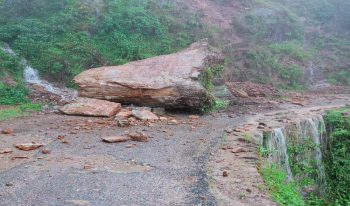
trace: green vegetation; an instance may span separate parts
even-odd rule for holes
[[[23,83],[18,85],[14,87],[6,86],[5,87],[1,81],[0,84],[0,104],[7,105],[9,105],[21,103],[25,103],[29,101],[29,100],[26,96],[29,92],[28,90]]]
[[[170,4],[161,4],[156,1],[140,0],[107,0],[97,3],[91,0],[83,1],[76,0],[48,1],[34,0],[30,1],[12,0],[2,0],[0,4],[0,40],[9,44],[14,50],[28,59],[30,64],[44,74],[53,75],[55,80],[64,82],[73,87],[72,77],[86,69],[107,65],[117,65],[132,61],[163,54],[171,53],[185,47],[199,38],[203,36],[203,26],[198,20],[197,16],[188,14],[185,8],[175,7]]]
[[[308,69],[309,61],[313,61],[314,65],[322,69],[326,77],[332,84],[350,86],[350,69],[347,63],[350,61],[349,39],[347,34],[350,30],[349,12],[350,8],[350,0],[301,0],[297,1],[293,0],[248,0],[240,3],[238,7],[245,8],[249,8],[247,12],[235,14],[233,18],[233,28],[224,31],[221,35],[238,35],[245,40],[246,45],[237,45],[238,48],[231,49],[227,49],[227,54],[231,60],[228,66],[232,71],[232,78],[239,81],[250,81],[265,84],[269,84],[284,89],[298,90],[307,88],[304,84],[308,83],[302,81],[304,70]],[[231,4],[227,0],[211,0],[220,5]]]
[[[23,104],[14,108],[2,110],[0,110],[0,121],[15,118],[20,117],[24,115],[28,114],[28,112],[32,110],[35,111],[39,111],[43,105],[43,103],[35,103],[37,104],[30,103],[26,103],[28,104]]]
[[[309,155],[313,153],[317,147],[316,143],[309,138],[311,137],[303,137],[300,139],[287,142],[287,153],[289,157],[289,165],[292,171],[293,177],[297,179],[294,183],[299,187],[297,188],[303,189],[316,184],[317,177],[317,172],[314,165],[317,162],[313,159],[309,158]]]
[[[252,51],[248,51],[246,56],[249,58],[249,62],[246,66],[251,69],[256,68],[258,72],[256,82],[264,84],[268,84],[269,83],[273,85],[281,88],[286,89],[298,90],[307,88],[302,84],[303,69],[298,66],[294,64],[287,66],[284,65],[278,61],[280,57],[277,52],[274,52],[263,46],[261,46]],[[279,76],[278,80],[273,80],[276,75]]]
[[[23,67],[20,63],[21,59],[19,57],[11,55],[7,53],[2,50],[0,50],[0,104],[13,104],[24,103],[29,101],[26,96],[29,92],[22,80],[23,72]],[[13,86],[4,84],[1,80],[8,80],[13,79],[13,84],[17,84],[16,86],[14,85]]]
[[[350,108],[349,107],[339,110],[331,110],[327,112],[326,120],[327,128],[329,128],[329,135],[330,135],[328,143],[328,154],[324,155],[324,159],[326,171],[328,187],[327,194],[327,199],[334,205],[350,205],[350,139],[350,126],[349,115],[345,112],[348,112]]]
[[[202,85],[206,90],[208,99],[202,100],[206,102],[206,105],[202,108],[201,112],[203,113],[207,113],[213,110],[220,109],[225,109],[229,105],[229,101],[227,101],[216,98],[212,92],[213,88],[215,87],[213,83],[213,79],[216,77],[220,77],[225,68],[225,64],[221,64],[214,67],[209,67],[204,70],[199,78],[200,82]]]
[[[302,206],[307,204],[305,202],[298,192],[298,185],[294,182],[290,182],[286,183],[287,175],[284,171],[280,170],[277,165],[271,164],[270,165],[259,170],[265,181],[266,186],[268,187],[267,189],[269,190],[272,197],[276,202],[282,205],[295,206]]]
[[[287,152],[289,159],[289,164],[294,178],[294,182],[287,182],[287,173],[277,165],[268,161],[264,162],[263,167],[260,172],[264,178],[267,188],[275,200],[282,205],[289,205],[328,206],[337,206],[350,205],[350,138],[350,107],[346,107],[340,109],[328,110],[325,119],[328,139],[326,149],[323,153],[323,164],[325,168],[325,172],[327,185],[320,190],[315,190],[306,196],[302,196],[300,191],[308,191],[309,187],[314,188],[316,184],[321,185],[320,176],[314,166],[316,163],[310,156],[318,146],[308,137],[296,139],[293,131],[289,135],[289,140],[287,144]],[[273,152],[260,147],[259,151],[262,157],[266,157]],[[323,133],[324,131],[318,131]]]

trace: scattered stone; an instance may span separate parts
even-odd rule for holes
[[[9,134],[13,133],[13,129],[12,128],[8,128],[3,130],[0,132],[3,134]]]
[[[132,111],[127,110],[125,109],[121,109],[115,116],[115,120],[118,120],[116,121],[126,119],[132,116]]]
[[[265,126],[261,125],[260,125],[256,128],[261,129],[265,129]]]
[[[70,134],[78,134],[78,132],[76,131],[71,131]]]
[[[22,144],[15,144],[14,146],[22,150],[23,150],[27,151],[36,149],[44,145],[42,144],[28,143],[24,143]]]
[[[109,143],[122,142],[128,141],[128,138],[127,137],[117,136],[112,136],[110,137],[102,137],[102,140]]]
[[[61,139],[63,139],[67,136],[61,135],[60,135],[56,138]]]
[[[125,120],[118,120],[118,126],[122,127],[126,127],[131,126],[131,122],[129,120],[123,119]]]
[[[27,159],[30,157],[26,156],[16,156],[11,158],[12,160],[19,159]]]
[[[246,189],[247,192],[251,193],[252,192],[251,189]]]
[[[9,186],[13,186],[13,184],[11,183],[6,183],[6,186],[11,187]]]
[[[228,177],[229,175],[230,174],[226,171],[223,172],[223,177]]]
[[[147,110],[133,110],[132,113],[132,115],[141,120],[157,120],[159,119],[158,116]]]
[[[230,134],[234,131],[231,129],[227,129],[226,132]]]
[[[124,147],[129,148],[134,148],[134,145],[127,145]]]
[[[233,131],[238,132],[245,132],[245,130],[238,129],[234,129]]]
[[[9,148],[2,148],[4,149],[0,150],[0,154],[11,153],[14,151]]]
[[[78,98],[78,99],[71,103],[64,106],[60,109],[60,111],[66,114],[75,115],[97,116],[101,116],[110,117],[116,114],[121,108],[121,104],[107,101],[87,98]]]
[[[148,142],[148,137],[145,133],[141,132],[133,131],[134,132],[129,132],[129,134],[128,134],[133,141],[146,142]]]
[[[247,152],[246,151],[244,148],[240,147],[235,149],[234,149],[230,152],[235,153]]]
[[[180,123],[176,120],[171,120],[167,123],[170,125],[177,125]]]
[[[42,150],[43,155],[44,154],[51,154],[51,150],[48,150],[44,148]]]
[[[200,117],[201,116],[195,115],[189,115],[189,119],[199,119]]]
[[[84,169],[91,169],[93,167],[91,166],[84,166]]]
[[[76,205],[86,205],[90,204],[90,201],[84,200],[67,200],[66,202],[75,204]]]
[[[69,144],[69,140],[63,140],[62,143]]]
[[[197,196],[201,199],[207,199],[207,197],[205,196],[199,195]]]
[[[160,117],[159,120],[162,121],[166,122],[168,119],[165,117]]]

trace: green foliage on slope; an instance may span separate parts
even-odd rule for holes
[[[350,205],[350,140],[350,126],[349,115],[343,112],[349,111],[349,108],[339,110],[332,110],[327,112],[326,120],[327,126],[330,130],[330,134],[328,146],[328,154],[324,155],[325,163],[325,169],[327,176],[328,191],[327,192],[328,196],[326,197],[335,205]]]
[[[31,66],[37,69],[43,74],[50,76],[59,81],[63,81],[73,86],[72,77],[84,70],[105,65],[117,65],[136,60],[173,52],[185,47],[202,36],[203,25],[199,23],[197,16],[188,14],[181,8],[167,4],[163,5],[147,0],[114,0],[94,1],[68,0],[56,1],[50,0],[46,1],[36,0],[27,1],[15,0],[1,0],[0,5],[0,40],[10,44],[14,50],[28,59]]]
[[[15,104],[28,102],[28,100],[26,96],[29,92],[27,88],[25,86],[22,80],[23,70],[24,69],[20,62],[21,59],[19,57],[11,55],[7,53],[2,50],[0,50],[0,80],[3,79],[7,78],[7,76],[11,76],[16,83],[18,85],[16,86],[5,85],[1,80],[0,83],[0,104]]]

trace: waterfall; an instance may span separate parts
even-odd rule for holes
[[[320,114],[316,117],[308,119],[299,125],[300,128],[297,129],[301,131],[301,132],[302,133],[298,134],[298,140],[304,137],[310,137],[310,139],[316,146],[315,150],[312,153],[310,158],[315,161],[314,167],[317,172],[316,182],[321,186],[324,186],[326,183],[324,167],[322,163],[322,150],[324,151],[326,147],[327,141],[325,133],[326,128],[325,125],[323,117]]]
[[[314,68],[313,64],[314,64],[312,60],[309,67],[310,76],[309,77],[310,84],[313,85],[314,83]]]
[[[322,189],[326,184],[325,171],[324,167],[322,163],[322,151],[325,151],[327,142],[327,138],[325,130],[326,129],[325,124],[323,117],[320,115],[313,118],[308,119],[304,121],[298,122],[293,126],[287,128],[283,127],[274,129],[271,133],[267,133],[261,136],[260,143],[263,148],[269,152],[267,158],[271,161],[279,164],[280,168],[286,172],[288,181],[292,181],[299,178],[297,176],[293,176],[290,165],[290,158],[288,155],[288,142],[295,142],[298,146],[306,143],[306,141],[311,141],[316,147],[306,154],[301,154],[301,158],[308,162],[309,164],[313,166],[316,172],[316,176],[312,177],[315,181]]]
[[[60,96],[62,102],[63,101],[69,101],[74,100],[77,96],[77,91],[75,90],[64,87],[58,87],[53,85],[47,81],[40,78],[38,70],[35,69],[29,66],[26,59],[21,59],[21,63],[25,68],[23,72],[23,79],[25,82],[37,85],[44,87],[47,92]],[[9,45],[5,44],[5,47],[0,47],[0,49],[12,55],[18,56],[17,55],[9,46]]]
[[[286,132],[285,128],[277,128],[275,129],[274,129],[270,136],[265,140],[264,141],[262,146],[266,149],[271,151],[268,157],[270,161],[278,163],[281,168],[286,172],[288,181],[293,181],[293,177],[289,162],[289,157],[287,153],[287,152]]]

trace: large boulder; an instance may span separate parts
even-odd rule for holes
[[[64,106],[60,109],[60,111],[66,114],[73,115],[94,116],[101,116],[110,117],[116,114],[121,108],[121,104],[107,101],[87,98],[78,98],[78,99],[71,103]]]
[[[200,108],[207,104],[212,97],[207,94],[206,90],[200,83],[200,76],[205,69],[220,64],[224,62],[224,57],[220,50],[210,47],[207,38],[193,44],[188,48],[173,54],[160,56],[129,63],[119,66],[104,67],[87,70],[76,76],[74,80],[79,86],[79,96],[106,100],[123,103],[131,103],[149,106],[160,106],[170,108]]]

